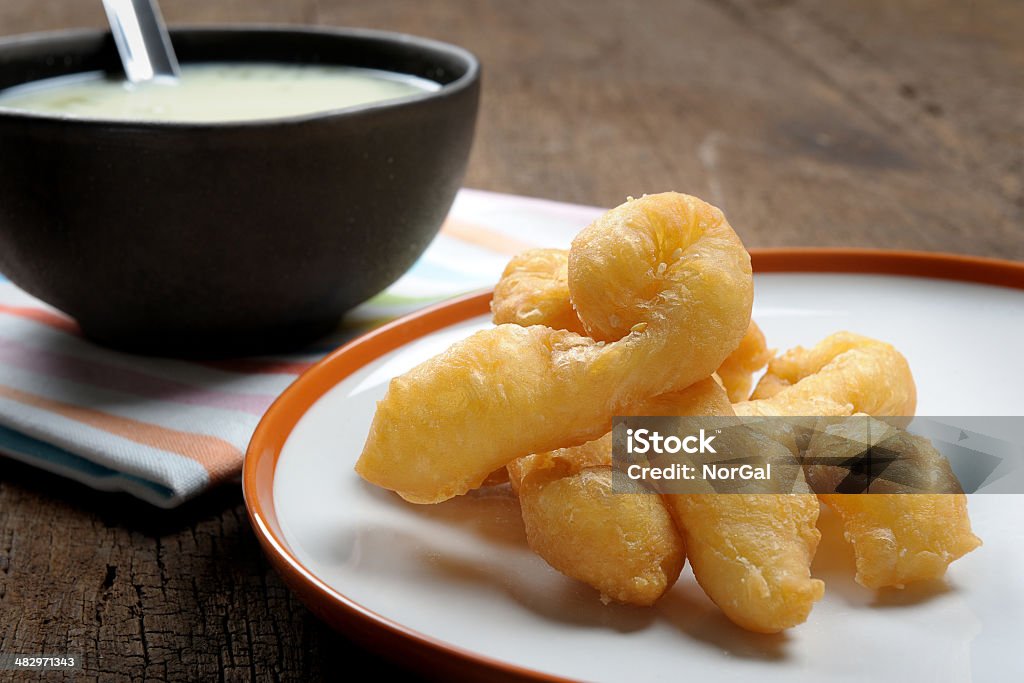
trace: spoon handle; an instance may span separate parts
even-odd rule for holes
[[[177,78],[181,72],[156,0],[102,0],[111,29],[127,77],[130,82],[137,83],[160,77]]]

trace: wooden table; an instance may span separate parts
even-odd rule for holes
[[[380,27],[430,36],[465,45],[486,65],[481,116],[467,186],[612,206],[628,195],[679,188],[721,205],[749,246],[838,245],[925,249],[1024,259],[1024,4],[1008,1],[905,0],[605,1],[376,0],[372,2],[243,0],[163,0],[165,16],[171,23],[287,22]],[[157,512],[122,496],[104,495],[0,459],[0,653],[79,652],[88,657],[88,680],[313,680],[337,674],[357,659],[393,672],[324,627],[294,599],[265,562],[248,525],[238,486],[226,486],[175,512]],[[104,24],[98,0],[2,0],[0,33]]]

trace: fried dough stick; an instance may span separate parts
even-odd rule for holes
[[[728,395],[729,400],[735,403],[750,398],[753,383],[753,374],[765,366],[771,357],[771,351],[767,348],[765,336],[757,324],[751,319],[746,333],[736,350],[729,355],[718,368],[717,373]]]
[[[568,274],[568,250],[540,248],[522,252],[511,259],[496,287],[491,306],[494,324],[514,323],[522,326],[539,325],[588,334],[573,307],[569,297]],[[763,368],[771,356],[764,335],[752,319],[739,345],[721,364],[716,371],[732,402],[744,400],[750,396],[753,373]],[[612,341],[594,336],[599,341]]]
[[[569,292],[568,275],[569,250],[550,248],[536,248],[519,253],[511,258],[495,288],[491,304],[492,320],[496,325],[511,323],[523,326],[542,325],[556,329],[562,329],[586,335],[584,327],[572,305]]]
[[[771,361],[767,373],[753,393],[756,400],[735,404],[738,415],[790,415],[794,416],[867,414],[874,416],[911,416],[915,410],[916,388],[906,360],[891,345],[842,331],[829,337],[811,349],[796,348]],[[900,587],[913,581],[941,578],[950,563],[979,546],[981,541],[971,532],[966,499],[962,493],[926,494],[854,494],[824,493],[818,497],[840,515],[846,540],[853,545],[856,561],[856,581],[869,588]],[[942,468],[941,456],[935,453],[920,461],[923,468]],[[809,468],[808,477],[813,486],[820,474]],[[822,490],[834,491],[826,485]]]
[[[519,497],[528,543],[535,552],[557,570],[598,590],[602,600],[645,606],[653,604],[676,581],[685,561],[684,543],[661,497],[633,482],[624,481],[634,492],[612,491],[611,433],[580,446],[522,457],[508,466],[510,481]]]
[[[612,436],[610,432],[599,439],[579,446],[523,457],[508,465],[510,480],[520,499],[529,546],[554,568],[599,590],[603,599],[638,605],[652,605],[675,581],[684,563],[684,544],[668,509],[676,507],[681,515],[690,515],[688,505],[680,500],[673,507],[671,499],[685,496],[661,496],[623,477],[612,490]],[[632,412],[639,415],[690,415],[731,414],[731,408],[721,388],[710,377],[681,391],[661,395],[637,404]],[[715,566],[700,574],[709,582],[719,569]],[[699,551],[703,553],[703,535],[697,539]],[[728,502],[719,501],[718,509],[729,508]],[[634,492],[622,491],[623,487],[635,488]],[[703,567],[709,563],[702,558],[698,561]],[[695,496],[695,504],[705,496]],[[811,518],[809,528],[815,529]]]
[[[610,342],[544,326],[501,325],[477,333],[395,379],[378,406],[356,471],[366,479],[417,503],[440,502],[479,486],[490,473],[521,456],[585,443],[606,433],[613,417],[643,399],[707,378],[740,343],[748,325],[752,298],[752,281],[748,253],[720,211],[696,198],[675,192],[634,199],[606,213],[576,236],[569,254],[568,277],[571,300],[586,328]]]
[[[611,492],[611,434],[582,446],[521,458],[507,467],[514,487],[519,492],[529,545],[553,567],[600,590],[603,596],[635,604],[651,604],[671,585],[658,547],[675,548],[676,544],[666,540],[662,512],[645,495]],[[811,493],[780,496],[769,494],[727,494],[667,495],[663,497],[685,534],[695,575],[705,591],[733,621],[750,630],[772,633],[803,622],[823,592],[823,582],[811,578],[809,569],[820,535],[816,528],[818,502]],[[570,304],[566,276],[567,255],[563,250],[531,250],[513,258],[496,287],[491,309],[496,323],[582,327]],[[636,415],[733,415],[729,398],[710,378],[682,390],[646,399],[627,412]],[[763,334],[751,320],[742,343],[719,368],[738,394],[749,394],[750,375],[767,361]],[[639,508],[633,500],[642,498],[653,511]]]
[[[664,562],[678,546],[665,525],[665,506],[681,530],[695,576],[706,593],[732,621],[749,630],[772,634],[805,621],[814,603],[823,595],[824,583],[810,577],[810,566],[821,534],[817,531],[818,501],[803,482],[798,463],[786,448],[765,438],[754,445],[761,452],[775,449],[774,459],[791,461],[801,479],[795,489],[804,493],[774,494],[674,494],[624,493],[612,490],[611,434],[579,447],[522,458],[509,465],[510,480],[518,490],[530,546],[556,569],[598,588],[605,597],[634,604],[651,604],[676,580],[678,565]],[[683,391],[665,394],[637,406],[635,413],[646,415],[731,415],[731,406],[722,388],[710,378]]]
[[[753,392],[752,400],[736,404],[736,414],[754,416],[819,416],[850,415],[860,412],[875,416],[913,416],[916,406],[916,387],[906,359],[890,344],[849,332],[836,332],[809,349],[796,347],[770,361],[766,372]]]
[[[695,577],[705,592],[733,622],[748,630],[764,633],[776,633],[804,622],[816,601],[824,595],[824,582],[811,577],[810,568],[820,537],[817,526],[819,506],[797,467],[793,493],[740,493],[668,494],[664,498],[683,532]],[[693,414],[728,416],[733,414],[727,395],[715,384],[706,396],[701,412]],[[777,462],[796,462],[795,457],[782,445],[763,437],[750,445],[750,452],[758,452]]]

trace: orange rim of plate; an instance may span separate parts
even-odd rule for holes
[[[298,421],[319,398],[344,379],[377,358],[429,333],[489,312],[492,292],[488,291],[439,303],[381,326],[339,348],[296,379],[271,406],[261,420],[248,446],[243,469],[243,493],[249,517],[260,543],[273,566],[313,613],[376,653],[402,660],[406,665],[436,674],[488,676],[492,680],[564,681],[569,680],[484,656],[409,628],[367,608],[327,585],[302,564],[287,545],[276,515],[273,498],[274,471],[283,446]],[[799,249],[754,249],[750,251],[754,273],[836,273],[897,275],[979,283],[1024,290],[1024,263],[939,253],[858,249],[803,248]]]

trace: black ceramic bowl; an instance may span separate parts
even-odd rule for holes
[[[244,353],[296,345],[333,328],[344,312],[388,286],[410,267],[436,234],[462,180],[474,130],[479,88],[479,65],[470,53],[454,46],[411,36],[365,30],[297,28],[215,28],[170,31],[180,62],[241,61],[339,64],[401,72],[440,82],[441,89],[387,102],[294,117],[210,124],[91,120],[22,113],[0,108],[0,271],[27,291],[74,317],[87,336],[109,345],[146,352],[195,355]],[[0,89],[38,79],[96,70],[120,74],[118,56],[109,33],[72,31],[0,39]]]

